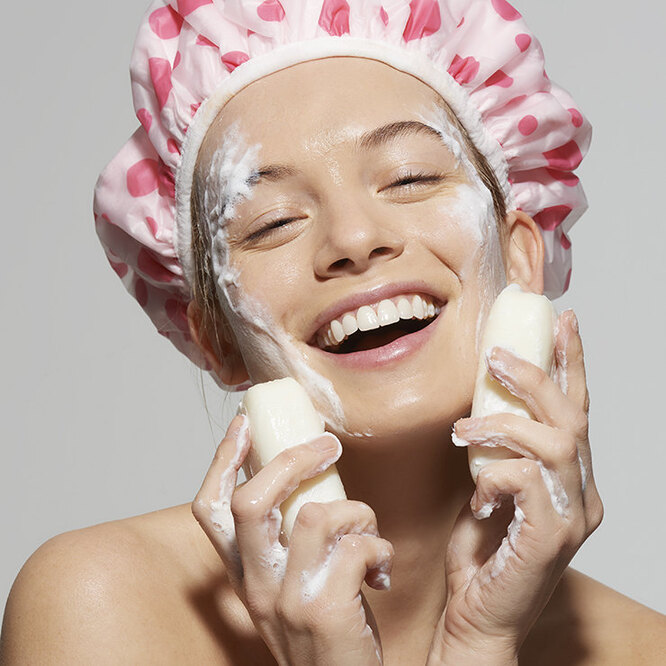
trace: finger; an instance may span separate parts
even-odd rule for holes
[[[289,544],[289,553],[284,582],[285,586],[301,586],[301,572],[320,566],[330,556],[341,537],[346,533],[378,535],[377,520],[374,512],[366,503],[350,500],[337,500],[332,502],[320,503],[310,502],[301,507],[295,521]]]
[[[325,433],[310,442],[285,450],[272,460],[244,485],[236,489],[231,501],[231,509],[234,519],[238,544],[247,574],[260,575],[260,570],[269,570],[282,574],[278,554],[285,552],[279,541],[281,522],[280,505],[295,491],[303,480],[311,478],[323,472],[340,457],[342,450],[339,440],[330,433]]]
[[[582,341],[579,333],[578,322],[573,310],[567,310],[560,315],[556,326],[555,343],[555,355],[558,377],[565,394],[587,414],[589,410],[589,397],[587,388]]]
[[[240,415],[233,419],[224,438],[218,447],[212,463],[192,504],[192,512],[224,562],[232,579],[240,579],[242,573],[236,541],[233,518],[230,507],[230,503],[237,481],[238,472],[249,451],[248,421],[246,416]]]
[[[475,518],[469,503],[465,503],[460,512],[452,531],[447,548],[446,559],[447,578],[453,582],[448,591],[449,595],[455,590],[465,587],[483,565],[494,555],[507,533],[507,529],[514,516],[514,507],[513,502],[505,501],[495,509],[490,517],[482,520]]]
[[[357,598],[365,579],[370,576],[376,589],[388,589],[390,585],[390,576],[395,550],[390,542],[372,534],[359,534],[349,533],[341,536],[328,556],[320,563],[300,573],[300,586],[284,587],[285,595],[289,595],[291,602],[305,604],[319,601],[328,607],[336,600],[349,600]]]
[[[472,445],[480,445],[490,447],[504,447],[528,459],[540,461],[546,468],[557,471],[568,494],[581,493],[583,489],[581,467],[578,447],[576,439],[572,434],[517,415],[504,413],[480,417],[460,419],[453,427],[457,446]]]
[[[585,432],[576,433],[582,438],[586,435],[587,419],[585,413],[564,395],[561,389],[545,372],[535,365],[516,356],[507,350],[500,347],[494,347],[486,357],[488,373],[514,395],[523,401],[537,420],[545,424],[565,430],[571,429],[573,423],[577,429],[585,428]]]
[[[569,497],[566,492],[557,473],[548,470],[538,461],[523,459],[506,460],[489,464],[483,467],[479,473],[475,492],[470,502],[470,506],[476,519],[482,520],[491,515],[506,496],[513,496],[517,507],[521,510],[535,538],[550,538],[553,528],[568,529],[568,525],[583,518],[583,514],[580,494],[576,497]]]

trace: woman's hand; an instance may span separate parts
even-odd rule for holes
[[[237,476],[250,447],[246,417],[239,416],[232,421],[192,507],[193,513],[223,560],[235,591],[243,602],[260,634],[280,665],[374,665],[382,663],[381,648],[375,620],[360,590],[363,581],[375,589],[387,589],[394,551],[391,544],[379,536],[375,514],[366,504],[349,500],[305,504],[298,513],[287,549],[280,541],[281,516],[279,508],[303,480],[321,473],[338,459],[342,450],[338,439],[327,433],[310,442],[281,453],[246,483],[236,487]]]
[[[559,316],[555,343],[556,381],[535,366],[498,347],[488,356],[488,369],[493,378],[526,403],[536,420],[505,414],[459,420],[454,428],[459,443],[505,446],[521,457],[490,463],[481,469],[470,505],[463,508],[454,527],[447,552],[447,604],[432,641],[428,664],[516,664],[519,648],[550,597],[560,577],[579,547],[600,523],[604,512],[592,473],[588,429],[588,398],[581,340],[573,310]]]

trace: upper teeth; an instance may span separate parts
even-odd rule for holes
[[[320,348],[334,347],[340,344],[351,335],[357,331],[367,331],[390,325],[402,320],[431,318],[439,314],[440,309],[431,298],[418,295],[403,295],[389,299],[385,299],[375,304],[362,306],[355,311],[348,312],[333,320],[319,331],[317,335],[317,343]]]

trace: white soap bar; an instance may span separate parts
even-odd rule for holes
[[[488,315],[481,346],[481,350],[471,413],[472,418],[506,412],[530,418],[534,418],[524,403],[495,381],[487,372],[486,353],[495,346],[505,348],[520,357],[536,365],[550,375],[552,366],[554,343],[554,327],[557,317],[554,307],[547,297],[524,291],[516,284],[511,284],[500,292]],[[517,457],[513,453],[502,447],[492,447],[469,445],[468,450],[470,471],[475,482],[481,467],[489,462],[510,457]]]
[[[247,415],[252,446],[248,458],[250,473],[254,474],[284,450],[309,441],[325,432],[324,423],[301,385],[291,377],[252,386],[246,393],[238,411]],[[282,529],[289,538],[298,511],[306,502],[326,502],[347,498],[335,465],[331,465],[322,474],[302,482],[298,488],[280,507],[283,516]]]

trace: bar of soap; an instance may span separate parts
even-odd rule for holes
[[[249,473],[253,475],[284,450],[309,441],[325,432],[324,423],[302,386],[291,377],[254,385],[246,393],[238,411],[248,416],[252,446],[248,455]],[[304,481],[280,507],[283,516],[282,529],[290,537],[297,513],[306,502],[327,502],[346,498],[345,490],[334,464],[319,475]]]
[[[526,405],[497,382],[488,374],[485,358],[488,351],[496,346],[505,348],[520,357],[536,365],[550,375],[552,369],[554,342],[554,327],[557,317],[555,309],[547,297],[524,291],[516,284],[511,284],[501,291],[489,312],[481,344],[481,350],[471,413],[472,418],[505,412],[533,418]],[[493,447],[470,445],[468,451],[470,471],[475,482],[482,466],[496,460],[517,456],[504,447]]]

